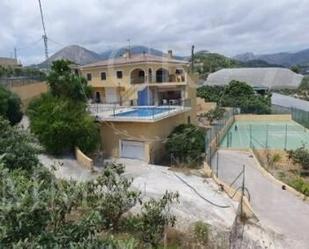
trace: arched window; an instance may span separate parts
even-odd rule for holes
[[[164,69],[165,68],[161,68],[157,70],[156,73],[156,82],[168,82],[169,78],[169,74],[168,70]]]
[[[137,68],[138,69],[134,69],[131,73],[130,76],[131,84],[136,84],[145,83],[145,73],[143,69]]]

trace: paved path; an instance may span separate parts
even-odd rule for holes
[[[218,170],[219,178],[228,183],[232,182],[242,169],[243,164],[246,166],[246,187],[248,188],[251,195],[251,204],[262,224],[269,226],[276,231],[283,234],[289,245],[285,248],[304,249],[309,249],[309,203],[303,201],[290,192],[282,190],[281,186],[271,181],[269,177],[266,177],[258,170],[255,159],[250,156],[250,153],[224,150],[219,150]],[[217,160],[215,156],[212,163],[213,166],[216,170]],[[241,181],[237,181],[235,185],[240,186]]]

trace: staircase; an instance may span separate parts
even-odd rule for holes
[[[139,84],[133,85],[127,89],[121,97],[122,103],[122,104],[126,102],[129,102],[130,101],[130,97],[135,93],[139,91],[141,91],[145,88],[147,84],[143,83],[145,84]]]

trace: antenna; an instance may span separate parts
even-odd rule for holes
[[[42,7],[41,2],[41,0],[38,0],[39,4],[40,11],[42,24],[43,29],[43,33],[42,37],[44,42],[45,54],[46,59],[48,59],[48,40],[46,32],[45,24],[44,20]]]

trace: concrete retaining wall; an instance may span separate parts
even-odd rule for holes
[[[270,122],[277,121],[292,121],[292,117],[291,114],[270,115],[262,115],[246,114],[243,114],[239,115],[235,115],[235,121],[272,121]]]
[[[93,160],[85,155],[77,146],[75,149],[75,156],[77,160],[80,164],[86,168],[91,169],[89,170],[93,170]]]

